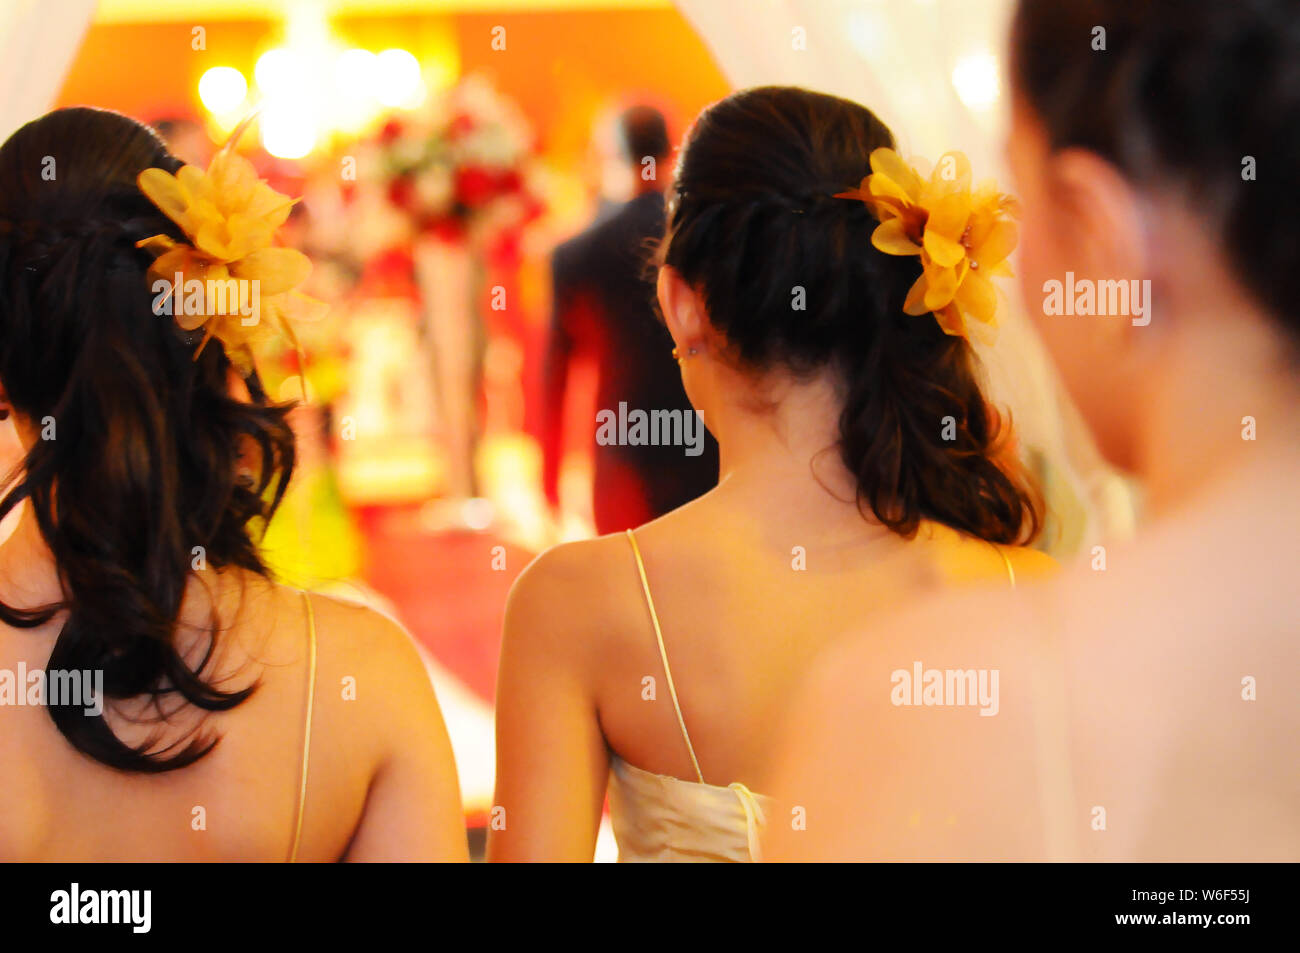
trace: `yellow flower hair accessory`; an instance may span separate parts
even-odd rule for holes
[[[837,193],[834,197],[862,200],[880,221],[872,236],[872,245],[884,253],[901,256],[920,255],[923,271],[907,295],[903,310],[910,315],[934,313],[944,333],[970,338],[968,317],[991,329],[996,327],[997,292],[989,278],[1012,275],[1007,259],[1018,243],[1018,228],[1012,219],[1019,214],[1015,198],[1000,192],[991,180],[972,189],[970,163],[962,152],[946,152],[929,176],[888,148],[875,149],[870,155],[871,174],[864,177],[858,189]]]
[[[173,317],[186,332],[205,327],[205,335],[194,355],[196,360],[210,339],[219,339],[233,365],[245,377],[253,370],[251,342],[268,328],[281,330],[301,356],[292,321],[319,316],[325,304],[295,290],[311,273],[311,261],[298,250],[271,246],[277,229],[287,220],[294,201],[272,189],[234,148],[247,119],[213,157],[206,172],[184,164],[174,176],[157,167],[141,171],[136,181],[142,193],[184,232],[190,243],[178,242],[163,233],[136,242],[138,246],[158,255],[147,273],[151,284],[161,280],[169,283]],[[231,291],[255,287],[256,294]]]

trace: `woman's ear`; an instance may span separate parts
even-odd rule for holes
[[[1078,276],[1101,280],[1130,280],[1148,276],[1148,252],[1139,195],[1113,165],[1090,151],[1070,147],[1048,157],[1048,175],[1053,200],[1063,219],[1059,224],[1073,235],[1072,251],[1078,264]]]
[[[707,316],[698,292],[690,286],[674,268],[665,265],[660,268],[657,280],[657,295],[661,311],[674,344],[683,352],[693,349],[699,350],[704,341],[707,324]]]

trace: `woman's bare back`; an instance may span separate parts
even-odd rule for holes
[[[684,718],[706,782],[725,785],[737,780],[761,791],[782,717],[792,691],[815,657],[832,642],[909,599],[971,583],[1010,586],[1007,559],[1022,578],[1049,571],[1054,564],[1039,552],[1013,547],[995,547],[937,524],[924,523],[915,540],[904,540],[855,514],[824,531],[775,516],[757,522],[732,505],[723,489],[635,531]],[[559,558],[587,565],[588,578],[605,580],[586,600],[597,623],[594,695],[605,737],[614,752],[645,770],[692,780],[696,777],[675,716],[631,545],[619,534],[577,545]],[[581,565],[570,567],[569,576],[582,577]],[[653,701],[647,699],[646,684],[653,686]]]
[[[314,621],[316,656],[306,788],[296,860],[316,861],[385,856],[458,858],[465,850],[454,766],[433,693],[413,645],[399,626],[372,610],[317,595],[310,596],[311,621],[303,593],[257,579],[222,578],[217,603],[223,626],[212,664],[226,690],[257,683],[251,697],[230,711],[207,713],[162,702],[170,717],[162,725],[148,717],[152,707],[138,699],[109,710],[111,725],[125,741],[138,744],[153,735],[163,743],[183,742],[191,728],[220,738],[213,751],[191,766],[162,774],[129,773],[108,767],[76,751],[59,733],[44,706],[1,706],[0,760],[7,765],[7,782],[0,794],[0,857],[11,860],[287,860],[293,851],[304,762],[311,662],[310,631]],[[44,670],[57,630],[57,620],[39,630],[0,629],[0,671]],[[191,660],[205,643],[195,630],[182,628]],[[202,620],[201,597],[187,602],[186,620]],[[405,826],[403,841],[396,838],[395,826]]]

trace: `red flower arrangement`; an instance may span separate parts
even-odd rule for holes
[[[473,241],[491,250],[500,243],[515,245],[517,238],[510,235],[541,214],[542,203],[527,187],[527,166],[532,154],[532,134],[518,111],[483,78],[470,76],[421,110],[388,120],[374,138],[378,159],[376,165],[388,202],[411,219],[417,232]]]

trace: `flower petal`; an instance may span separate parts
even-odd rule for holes
[[[927,252],[936,263],[943,267],[954,267],[966,254],[966,250],[961,241],[970,216],[970,208],[968,198],[963,192],[941,198],[931,209],[925,228],[923,243]]]
[[[306,280],[312,269],[310,258],[293,248],[262,248],[231,264],[231,273],[242,280],[259,280],[259,292],[262,297],[274,296],[295,288]]]
[[[915,200],[920,193],[921,180],[912,167],[895,151],[886,147],[874,149],[868,158],[873,175],[869,177],[874,183],[879,177],[882,182],[886,180],[899,191],[898,197],[911,201]]]
[[[162,234],[158,234],[138,241],[135,246],[156,254],[160,254],[177,247],[177,242],[169,236]]]
[[[881,199],[891,199],[901,204],[910,204],[913,200],[904,187],[886,175],[878,174],[872,176],[867,189],[872,196]]]
[[[986,324],[994,321],[997,305],[997,294],[993,284],[977,271],[969,270],[955,293],[954,301],[964,311],[977,320]]]
[[[969,191],[972,174],[971,165],[965,154],[959,151],[951,151],[941,156],[931,174],[930,181],[937,191],[943,193],[955,191]]]
[[[936,264],[944,268],[951,268],[964,259],[967,250],[961,244],[932,229],[927,226],[923,239],[924,248]]]
[[[983,241],[973,251],[971,258],[978,262],[981,268],[992,268],[1006,259],[1015,248],[1018,242],[1018,226],[1012,221],[1003,219],[993,223]]]
[[[905,313],[911,315],[922,315],[928,313],[930,309],[925,306],[925,299],[928,287],[927,276],[923,273],[916,281],[908,292],[903,308]]]
[[[957,307],[949,305],[935,312],[935,317],[944,333],[953,336],[966,337],[966,328],[965,323]]]
[[[937,311],[951,302],[968,269],[966,262],[963,258],[956,267],[937,267],[931,266],[926,268],[927,288],[925,296],[925,303],[928,310]]]
[[[960,241],[970,219],[972,209],[968,197],[965,193],[957,193],[941,199],[932,207],[926,225],[927,232],[933,231],[955,241]]]
[[[229,262],[238,257],[224,220],[214,220],[201,223],[193,236],[195,247],[214,259]]]
[[[141,192],[172,221],[185,229],[189,221],[190,195],[184,186],[174,177],[163,169],[155,168],[147,168],[137,175],[137,184]]]
[[[871,239],[873,246],[884,253],[898,256],[917,255],[922,251],[921,246],[917,244],[908,237],[904,220],[900,218],[892,218],[883,222],[874,230]]]
[[[192,204],[201,201],[212,202],[213,198],[211,184],[202,170],[195,166],[186,164],[182,166],[176,173],[176,177],[181,186],[185,189],[189,196]]]
[[[247,159],[232,150],[221,149],[212,159],[207,174],[218,200],[225,209],[246,209],[251,204],[260,181],[255,168]]]

